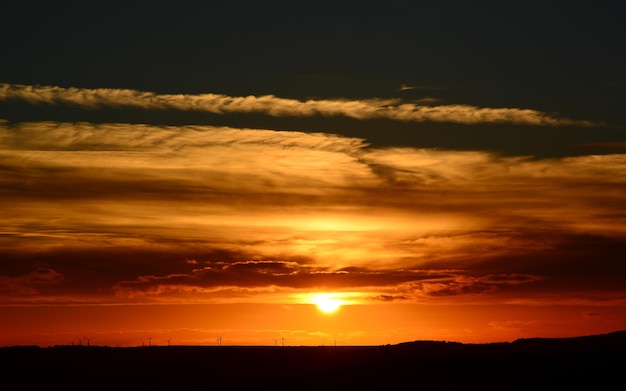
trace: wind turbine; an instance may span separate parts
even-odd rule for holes
[[[87,346],[90,346],[90,340],[94,338],[91,338],[83,337],[87,342]]]

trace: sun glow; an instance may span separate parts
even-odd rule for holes
[[[317,294],[313,296],[313,302],[317,307],[321,311],[325,313],[332,313],[336,311],[340,308],[343,303],[341,300],[337,299],[335,295],[331,294]]]

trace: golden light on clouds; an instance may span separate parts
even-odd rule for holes
[[[12,206],[1,210],[0,250],[9,269],[0,279],[0,294],[6,306],[65,305],[271,305],[294,309],[305,304],[333,314],[332,318],[358,329],[359,322],[342,319],[362,306],[409,305],[579,305],[617,306],[625,301],[617,249],[623,248],[626,199],[626,158],[621,153],[545,159],[500,155],[483,151],[461,151],[427,148],[374,146],[360,138],[321,133],[199,125],[172,126],[122,123],[55,122],[16,122],[0,121],[0,203]],[[26,88],[4,85],[4,98],[33,100],[90,105],[139,104],[205,107],[208,97],[167,97],[126,91]],[[326,113],[324,106],[345,114],[371,102],[288,102],[270,97],[229,101],[229,110],[244,110],[251,101],[253,109],[283,115],[285,110]],[[213,104],[223,105],[224,97],[211,97]],[[400,105],[392,110],[415,112]],[[489,122],[489,115],[476,117]]]
[[[563,236],[582,232],[608,238],[623,233],[623,218],[616,210],[624,201],[624,179],[620,174],[626,167],[623,155],[589,156],[548,161],[501,157],[482,152],[462,152],[405,148],[372,148],[361,140],[333,135],[203,126],[172,127],[123,124],[22,123],[0,127],[3,199],[13,207],[3,210],[3,251],[17,254],[28,246],[43,254],[68,251],[126,251],[139,257],[147,249],[175,255],[177,266],[116,283],[130,297],[168,296],[168,292],[183,292],[201,298],[206,293],[244,298],[247,290],[267,285],[294,287],[308,284],[301,274],[316,275],[311,271],[343,272],[323,281],[330,286],[346,282],[362,287],[374,272],[392,276],[391,270],[463,269],[474,263],[487,264],[535,251],[555,249]],[[405,293],[392,293],[389,297],[413,299],[455,287],[486,284],[484,275],[461,280],[450,274],[444,278],[408,286],[392,279],[374,289],[387,296],[389,286],[404,286]],[[259,269],[262,263],[249,263],[250,282],[265,275],[268,281],[252,287],[242,280],[211,282],[211,274],[223,276],[244,265],[205,268],[203,264],[256,260],[273,262],[285,270]],[[182,262],[191,256],[199,266],[192,271]],[[28,289],[38,292],[34,281]],[[606,189],[598,195],[597,185]],[[50,273],[63,274],[53,267]]]

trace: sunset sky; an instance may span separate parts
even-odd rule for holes
[[[390,1],[150,2],[3,2],[0,6],[0,314],[0,346],[82,344],[117,346],[160,345],[233,345],[376,345],[428,339],[475,343],[508,341],[528,337],[564,337],[626,330],[626,64],[624,7],[615,1]],[[337,309],[325,313],[316,304],[324,302]]]

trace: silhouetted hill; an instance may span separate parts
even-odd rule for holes
[[[440,341],[416,341],[384,346],[278,347],[228,346],[161,346],[126,348],[72,346],[38,347],[30,345],[0,348],[4,384],[13,384],[13,389],[110,390],[199,390],[245,388],[281,390],[330,389],[390,390],[394,389],[434,387],[438,389],[477,388],[483,389],[516,390],[560,388],[567,386],[588,386],[599,389],[623,382],[621,372],[626,360],[626,330],[613,333],[569,338],[540,338],[520,339],[510,343],[470,344]]]

